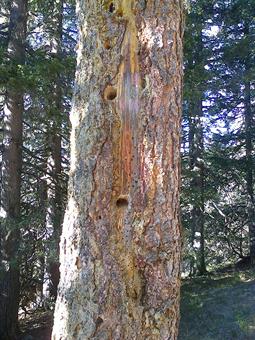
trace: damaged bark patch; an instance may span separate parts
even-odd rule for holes
[[[76,260],[75,264],[78,270],[80,270],[82,267],[82,263],[80,257],[77,257]]]

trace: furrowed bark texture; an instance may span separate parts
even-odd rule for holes
[[[60,247],[61,274],[52,339],[81,339],[176,339],[179,319],[180,258],[181,243],[179,215],[179,190],[180,168],[179,144],[181,105],[182,55],[182,1],[170,0],[162,1],[79,1],[78,2],[78,15],[80,30],[76,87],[72,117],[71,158],[71,174],[69,188],[69,199]]]
[[[19,243],[19,231],[18,224],[20,217],[20,201],[22,154],[22,126],[23,104],[23,90],[18,86],[10,83],[6,84],[6,94],[4,112],[4,128],[2,173],[1,194],[1,207],[5,213],[6,217],[3,223],[0,227],[0,340],[12,340],[16,339],[19,299],[19,266],[17,254]],[[8,57],[10,61],[16,69],[24,63],[25,53],[26,26],[27,12],[27,0],[17,0],[12,2],[10,14],[8,52]]]

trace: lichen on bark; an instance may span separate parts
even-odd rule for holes
[[[182,55],[182,1],[120,1],[80,1],[77,7],[80,35],[74,103],[72,113],[71,166],[68,207],[66,212],[61,241],[61,277],[55,315],[53,339],[101,339],[176,339],[179,318],[180,254],[179,190],[180,168],[179,145],[181,105]]]

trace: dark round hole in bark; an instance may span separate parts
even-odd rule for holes
[[[128,202],[127,198],[123,197],[119,197],[116,202],[116,206],[119,208],[124,208],[128,206]]]
[[[100,317],[98,317],[96,321],[96,326],[98,327],[103,323],[103,319]]]
[[[107,40],[109,39],[105,40],[104,45],[105,49],[109,50],[110,48],[111,50],[111,45],[109,40]]]
[[[101,215],[99,215],[98,218],[100,221],[102,219]]]
[[[122,9],[118,9],[116,14],[117,14],[118,17],[123,17],[123,10]]]
[[[105,99],[109,100],[113,100],[115,99],[117,95],[117,91],[114,87],[109,85],[109,86],[106,87],[104,93],[104,95]]]
[[[146,87],[146,80],[143,78],[141,81],[141,86],[144,90]]]
[[[109,6],[109,12],[112,13],[115,11],[115,7],[113,3],[112,2]]]

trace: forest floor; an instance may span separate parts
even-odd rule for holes
[[[246,270],[237,272],[218,273],[212,276],[187,279],[183,281],[182,286],[180,334],[178,340],[255,340],[255,272]],[[52,312],[43,312],[39,311],[21,322],[21,335],[20,340],[50,340],[52,325]]]
[[[27,318],[22,320],[20,320],[20,326],[21,332],[19,340],[50,340],[51,338],[51,334],[53,322],[53,312],[51,311],[46,311],[38,310]]]
[[[248,340],[255,339],[255,271],[246,271],[223,273],[208,277],[195,278],[184,280],[182,286],[180,332],[178,340],[231,340],[235,339],[240,340]]]

